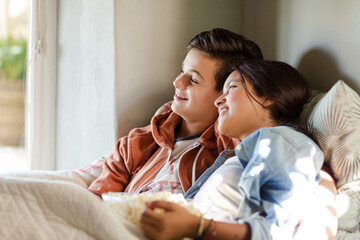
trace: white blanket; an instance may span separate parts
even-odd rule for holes
[[[135,239],[145,239],[142,231],[138,227],[123,219],[113,212],[111,208],[84,187],[69,181],[60,180],[38,179],[15,176],[0,176],[0,239],[22,240],[26,239],[47,240],[64,239],[68,240],[77,239],[124,239],[128,240]]]

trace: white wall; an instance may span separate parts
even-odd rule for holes
[[[117,137],[128,133],[130,129],[148,124],[152,115],[159,106],[172,98],[174,92],[172,82],[180,71],[182,61],[185,56],[185,48],[189,40],[197,33],[217,27],[223,27],[241,33],[241,10],[242,2],[237,0],[150,0],[75,0],[63,0],[59,2],[58,60],[56,165],[57,169],[69,169],[86,165],[98,157],[112,150]]]
[[[254,1],[248,0],[244,0],[244,35],[248,36],[256,40],[264,51],[266,58],[284,61],[298,68],[310,82],[313,88],[326,91],[339,79],[343,79],[356,90],[360,93],[360,69],[359,65],[360,51],[360,1],[356,0],[348,0],[344,1],[334,0],[260,0]]]
[[[56,156],[56,169],[69,169],[89,164],[98,157],[112,149],[116,136],[116,120],[114,116],[115,106],[114,86],[115,82],[114,9],[114,4],[112,0],[101,1],[97,0],[60,0],[58,7],[58,68],[57,79]]]

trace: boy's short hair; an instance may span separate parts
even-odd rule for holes
[[[192,49],[197,49],[203,52],[211,58],[219,61],[220,65],[215,75],[216,87],[216,91],[221,91],[224,83],[226,79],[233,69],[232,67],[244,59],[263,59],[262,53],[258,45],[254,42],[239,34],[233,32],[226,29],[216,28],[209,31],[205,31],[198,34],[191,39],[187,47],[187,51],[190,51]]]

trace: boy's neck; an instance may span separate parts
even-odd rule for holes
[[[204,124],[200,122],[198,123],[193,123],[189,124],[188,122],[183,119],[180,124],[175,134],[175,137],[176,139],[186,137],[192,136],[197,134],[201,133],[206,130],[209,126],[204,126]]]

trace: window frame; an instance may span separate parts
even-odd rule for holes
[[[57,23],[57,0],[30,0],[29,29],[29,34],[27,66],[26,93],[27,91],[26,104],[25,144],[27,151],[29,170],[55,170],[55,160],[56,108],[56,76]]]

